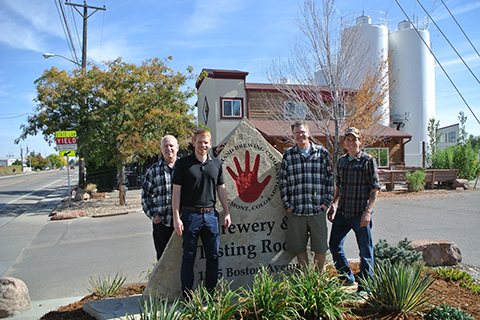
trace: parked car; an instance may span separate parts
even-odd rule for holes
[[[49,166],[45,166],[44,169],[45,170],[49,170],[50,169]]]
[[[60,169],[61,170],[65,170],[67,168],[65,166],[61,166]]]
[[[71,169],[75,169],[75,166],[73,165],[69,168]]]

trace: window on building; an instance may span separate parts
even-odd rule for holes
[[[442,143],[446,143],[447,141],[447,135],[448,134],[444,133],[440,135],[440,141],[438,142]]]
[[[220,98],[221,100],[221,119],[239,119],[243,118],[243,98]]]
[[[384,168],[389,166],[389,152],[388,148],[367,148],[363,150],[365,151],[364,152],[370,155],[376,159],[377,165],[380,168]]]
[[[448,142],[451,143],[456,143],[456,132],[454,131],[450,132],[448,132]]]
[[[291,119],[305,119],[306,113],[306,104],[302,102],[294,102],[289,101],[285,102],[285,114],[286,118]]]

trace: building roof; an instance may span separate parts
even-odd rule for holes
[[[258,131],[267,138],[272,138],[283,139],[287,135],[291,135],[291,126],[294,121],[265,120],[250,119],[251,123],[255,126]],[[408,134],[380,124],[374,123],[367,131],[363,130],[364,134],[368,136],[379,136],[385,138],[398,139],[409,138],[413,137]],[[316,139],[326,139],[326,136],[319,130],[315,121],[307,121],[311,135]],[[334,132],[334,121],[329,121],[329,128],[330,132]],[[343,137],[346,126],[340,130],[340,137]]]
[[[242,71],[234,70],[212,69],[208,69],[204,68],[201,73],[202,75],[205,71],[207,73],[207,77],[217,79],[232,79],[245,80],[247,75],[250,73]],[[198,89],[203,81],[205,77],[201,75],[200,75],[196,83],[196,88]]]

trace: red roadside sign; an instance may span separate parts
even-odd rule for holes
[[[62,144],[76,144],[77,142],[77,138],[75,137],[70,137],[68,138],[56,138],[56,143],[57,145]]]

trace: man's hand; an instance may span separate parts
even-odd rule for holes
[[[336,212],[336,207],[333,205],[331,205],[327,213],[327,219],[331,222],[333,223],[335,214]]]
[[[365,210],[361,217],[360,227],[365,227],[369,225],[371,221],[371,212],[368,211],[370,210]]]
[[[316,209],[318,210],[322,210],[322,208],[324,212],[325,211],[329,208],[324,204],[321,205],[321,206]]]
[[[153,220],[152,219],[153,224],[158,224],[162,222],[161,217],[160,219],[159,215],[156,215]]]
[[[173,222],[174,228],[177,234],[181,236],[182,236],[184,228],[183,223],[181,220],[182,219],[174,219]]]
[[[224,230],[228,229],[230,227],[231,223],[231,217],[229,213],[227,214],[225,214],[224,219]]]

